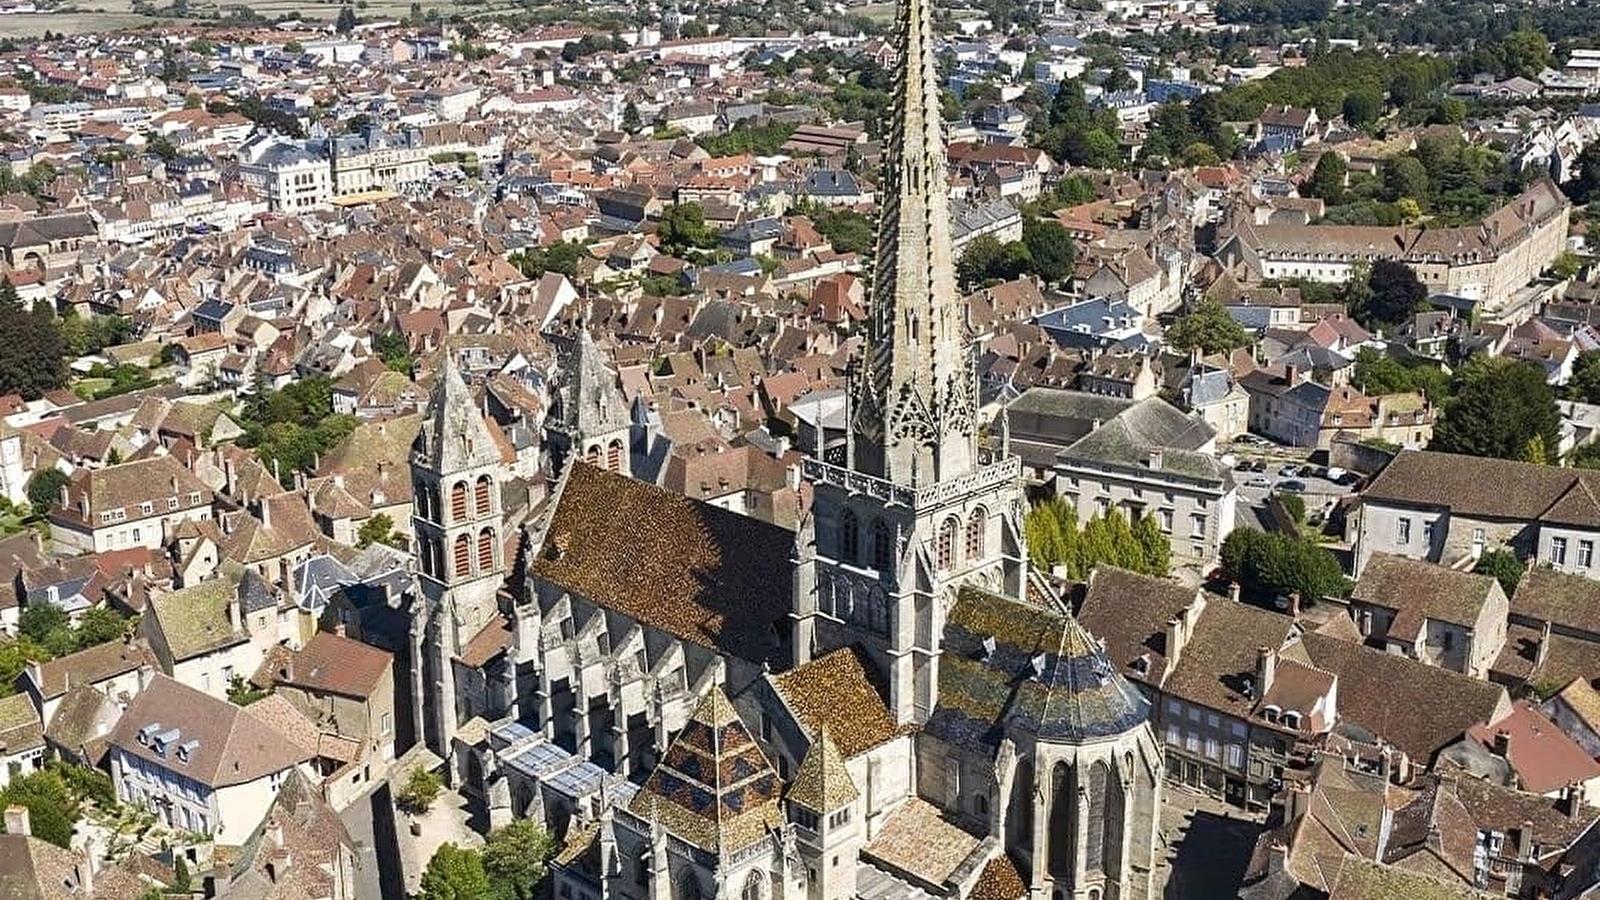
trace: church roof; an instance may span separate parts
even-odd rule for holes
[[[606,366],[603,355],[594,343],[586,327],[575,327],[576,335],[547,335],[557,349],[559,377],[550,414],[552,421],[571,433],[595,436],[628,427],[630,423],[627,405],[618,386],[617,378]]]
[[[782,625],[791,605],[793,532],[611,472],[574,461],[565,478],[541,547],[530,566],[533,576],[686,641],[751,661],[784,664],[790,657],[782,643],[787,634]]]
[[[432,472],[452,473],[485,466],[497,466],[508,460],[503,452],[504,438],[496,433],[474,401],[472,392],[461,373],[454,353],[447,349],[444,354],[444,366],[435,383],[414,447],[415,459]]]
[[[1149,713],[1149,702],[1119,674],[1097,641],[1069,614],[965,587],[947,619],[939,672],[939,701],[926,730],[957,745],[996,747],[1009,726],[1027,732],[1041,740],[1070,743],[1121,734],[1145,722]]]
[[[900,730],[883,699],[883,693],[861,650],[855,647],[843,647],[774,677],[773,685],[783,701],[810,734],[827,728],[838,748],[846,757],[854,757],[893,738]]]
[[[850,804],[859,797],[859,791],[848,770],[838,747],[833,740],[827,726],[823,725],[808,749],[787,791],[787,798],[817,812],[829,812]]]
[[[657,819],[668,833],[712,853],[736,853],[783,824],[780,805],[781,782],[719,685],[711,687],[641,789],[630,802],[630,811],[644,819]]]

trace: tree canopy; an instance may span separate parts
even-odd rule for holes
[[[1166,333],[1167,342],[1176,350],[1185,351],[1197,349],[1206,354],[1223,353],[1237,348],[1250,346],[1252,339],[1248,331],[1232,317],[1221,303],[1213,299],[1206,299],[1197,304],[1194,310],[1174,323]]]
[[[1384,259],[1374,262],[1367,276],[1365,293],[1351,304],[1351,314],[1368,329],[1380,328],[1391,329],[1408,320],[1413,314],[1426,308],[1427,291],[1409,265],[1393,260]]]
[[[669,205],[663,210],[657,233],[663,249],[675,256],[683,256],[691,250],[715,248],[717,241],[716,231],[706,224],[703,207],[698,203],[686,202]]]
[[[438,848],[426,867],[421,879],[417,900],[495,900],[481,855],[477,851],[447,842]]]
[[[1475,357],[1459,370],[1452,382],[1452,396],[1438,418],[1429,449],[1469,455],[1544,462],[1560,441],[1560,416],[1553,389],[1547,384],[1544,371],[1535,364],[1512,358]]]
[[[16,290],[9,279],[0,280],[0,346],[6,349],[0,355],[0,395],[15,393],[27,400],[36,399],[44,393],[61,387],[66,383],[67,372],[64,360],[67,349],[59,324],[48,303],[37,303],[30,309],[24,309]]]
[[[535,900],[538,886],[547,873],[547,863],[555,848],[553,836],[539,823],[531,819],[519,819],[488,834],[482,854],[483,865],[496,900]]]
[[[1347,595],[1351,587],[1337,559],[1327,550],[1308,538],[1297,534],[1267,533],[1247,527],[1237,528],[1224,539],[1220,552],[1222,568],[1225,577],[1240,584],[1242,589],[1260,596],[1285,596],[1298,593],[1304,602],[1311,603],[1322,597]]]
[[[1062,565],[1069,580],[1082,580],[1097,565],[1111,565],[1146,574],[1165,576],[1170,572],[1170,541],[1153,518],[1147,515],[1132,523],[1120,511],[1094,516],[1080,528],[1076,510],[1064,500],[1054,497],[1034,505],[1023,522],[1031,561],[1037,567],[1048,571]]]

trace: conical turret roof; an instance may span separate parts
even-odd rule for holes
[[[828,726],[824,724],[819,730],[796,772],[787,792],[787,798],[820,813],[827,813],[853,803],[859,796],[859,791],[850,775],[840,750],[831,737]]]

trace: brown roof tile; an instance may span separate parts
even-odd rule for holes
[[[575,461],[565,479],[541,548],[531,567],[534,576],[695,644],[716,648],[748,660],[782,662],[783,619],[790,606],[793,532]]]

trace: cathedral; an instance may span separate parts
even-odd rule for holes
[[[868,345],[851,367],[843,454],[819,445],[801,468],[813,498],[796,531],[759,521],[630,478],[630,419],[615,378],[583,328],[557,341],[561,364],[545,435],[552,495],[537,514],[508,512],[496,479],[512,451],[486,423],[455,360],[446,359],[412,455],[419,584],[410,667],[421,739],[448,764],[451,782],[486,805],[491,824],[538,817],[562,839],[551,871],[558,900],[832,900],[953,896],[998,900],[1144,900],[1150,896],[1163,770],[1146,699],[1123,678],[1048,581],[1028,568],[1021,466],[1004,439],[980,441],[976,371],[955,274],[929,0],[899,0],[895,101],[886,139]]]

